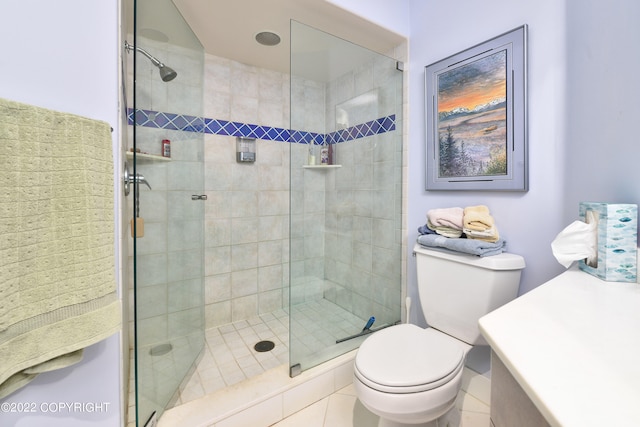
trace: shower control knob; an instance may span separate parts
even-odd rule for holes
[[[140,174],[136,174],[134,179],[136,183],[141,183],[147,185],[147,186],[151,191],[151,187],[149,183],[145,178],[144,176]]]
[[[123,188],[125,196],[128,196],[130,192],[130,185],[133,184],[137,185],[141,183],[146,185],[151,191],[151,186],[144,176],[138,173],[134,175],[130,172],[128,166],[128,164],[125,160],[124,164],[123,177],[123,181],[124,185]]]

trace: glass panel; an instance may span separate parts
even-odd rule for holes
[[[135,347],[137,425],[144,426],[154,413],[157,418],[175,402],[181,385],[189,378],[204,344],[204,230],[204,201],[191,195],[203,195],[203,108],[204,52],[201,45],[170,0],[136,0],[135,23],[133,41],[135,45],[133,114],[133,152],[127,154],[134,159],[133,173],[139,180],[129,207],[132,220],[134,267]]]
[[[294,21],[291,28],[291,204],[290,269],[290,362],[293,373],[307,369],[358,347],[370,332],[392,325],[400,320],[401,281],[402,89],[402,72],[398,71],[394,60]]]

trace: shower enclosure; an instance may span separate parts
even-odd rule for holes
[[[402,125],[402,66],[392,59],[298,22],[291,21],[291,80],[290,287],[290,372],[291,376],[359,346],[369,333],[400,321],[402,264]]]
[[[129,216],[131,220],[133,317],[136,425],[143,426],[159,416],[177,398],[179,390],[194,369],[204,344],[204,248],[203,135],[202,104],[204,51],[198,40],[170,0],[136,0],[133,5],[134,14],[133,33],[127,35],[128,62],[133,64],[133,92],[128,95],[128,116],[131,132],[128,156],[133,194],[129,198]]]
[[[130,205],[134,303],[136,419],[138,427],[176,406],[252,378],[272,368],[290,367],[291,376],[356,348],[369,333],[400,321],[402,266],[402,74],[396,61],[298,22],[291,22],[291,73],[268,70],[206,53],[171,0],[136,0],[130,57],[135,56],[134,85],[129,114],[133,152],[128,153],[135,183]],[[332,165],[309,165],[310,150],[320,162],[321,148],[330,149]],[[162,155],[167,140],[171,157]],[[246,159],[238,152],[253,152]]]

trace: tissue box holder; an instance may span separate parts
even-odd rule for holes
[[[637,282],[637,204],[613,204],[593,202],[582,202],[579,206],[579,214],[582,221],[589,222],[587,211],[593,211],[598,218],[597,233],[597,266],[587,265],[586,260],[579,260],[579,268],[584,271],[606,281],[617,282]]]

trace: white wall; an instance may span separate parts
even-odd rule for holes
[[[0,5],[0,37],[3,41],[0,59],[0,97],[109,122],[117,136],[119,123],[118,110],[118,2],[112,1],[61,0],[54,2],[39,0],[4,0]],[[112,427],[120,425],[121,398],[120,391],[120,338],[117,334],[87,349],[83,361],[75,366],[41,375],[24,388],[6,398],[2,402],[35,402],[36,411],[32,413],[12,413],[0,412],[0,426],[37,427],[45,425],[53,427],[83,427],[87,425]],[[56,410],[56,402],[73,403],[109,403],[100,411],[91,411],[86,408],[78,411]],[[44,407],[57,411],[53,413],[41,410],[42,403],[54,405]]]
[[[410,118],[409,211],[408,226],[410,243],[417,235],[416,228],[424,223],[427,210],[434,208],[483,204],[489,207],[502,237],[507,241],[509,251],[524,256],[527,265],[522,277],[520,293],[525,293],[563,270],[551,255],[550,243],[563,226],[562,210],[565,184],[566,84],[565,38],[566,28],[563,3],[555,0],[543,0],[536,2],[514,2],[510,0],[489,0],[481,3],[471,0],[457,0],[455,11],[446,3],[411,1],[410,70]],[[423,91],[424,85],[424,67],[441,59],[524,24],[528,25],[529,47],[528,56],[529,192],[448,192],[424,191],[425,128]],[[409,262],[409,294],[415,297],[415,262]]]
[[[640,27],[637,22],[640,15],[640,3],[635,0],[615,0],[604,2],[589,2],[588,9],[581,0],[566,0],[567,37],[568,41],[567,58],[568,62],[566,91],[568,116],[567,143],[567,155],[564,212],[565,223],[575,218],[578,203],[585,200],[640,204],[640,141],[635,127],[640,116],[640,80],[637,75],[640,68],[640,50],[637,44],[640,39]]]

